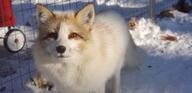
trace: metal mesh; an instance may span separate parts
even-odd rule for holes
[[[150,10],[154,11],[155,15],[156,14],[165,9],[169,7],[173,4],[178,0],[169,0],[171,2],[169,3],[164,4],[163,1],[159,3],[155,3],[154,7],[149,7],[149,0],[146,0],[145,5],[136,9],[134,6],[128,7],[121,7],[121,5],[107,5],[107,0],[54,0],[12,0],[12,5],[16,19],[16,26],[14,27],[18,28],[23,31],[26,36],[27,41],[25,46],[23,50],[17,53],[10,53],[4,48],[3,44],[3,40],[0,40],[0,93],[11,93],[18,89],[22,89],[28,79],[36,75],[37,72],[34,66],[31,52],[32,50],[31,48],[34,42],[37,35],[37,31],[36,30],[37,28],[34,14],[35,12],[35,6],[34,4],[38,2],[42,3],[52,10],[63,11],[67,10],[72,9],[77,11],[78,10],[89,2],[93,2],[96,6],[95,9],[97,13],[104,10],[114,10],[118,12],[123,15],[126,19],[128,19],[133,16],[140,17],[148,17],[150,13]],[[0,27],[0,37],[1,37],[7,33],[8,31],[6,27]],[[129,0],[113,0],[119,3],[129,2]],[[105,2],[102,4],[98,5],[97,2]],[[124,4],[124,6],[129,6],[129,4]],[[150,9],[153,8],[155,9]]]

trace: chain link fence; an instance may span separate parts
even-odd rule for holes
[[[113,10],[118,12],[122,15],[128,20],[132,17],[143,17],[150,18],[154,19],[155,15],[159,14],[162,11],[170,7],[178,1],[176,0],[12,0],[12,5],[16,19],[16,28],[20,29],[25,33],[27,41],[23,50],[17,53],[10,53],[5,49],[3,45],[2,40],[0,42],[0,93],[11,93],[18,89],[22,89],[26,82],[28,80],[37,74],[37,72],[34,66],[31,51],[32,51],[31,47],[32,47],[37,35],[37,28],[35,18],[35,3],[41,3],[48,7],[49,9],[59,11],[65,11],[71,9],[78,11],[79,9],[87,4],[87,2],[91,2],[95,5],[95,9],[97,13],[104,10]],[[4,27],[0,27],[0,35],[3,35],[7,33],[7,29]]]

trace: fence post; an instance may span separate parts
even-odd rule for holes
[[[155,0],[149,0],[149,19],[150,17],[153,22],[155,18]]]

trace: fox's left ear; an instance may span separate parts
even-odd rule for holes
[[[92,26],[95,20],[95,14],[94,5],[93,4],[89,4],[87,5],[78,12],[77,13],[75,17],[76,17],[76,19],[78,22],[79,23],[85,26]]]
[[[41,23],[44,23],[51,18],[55,16],[54,13],[47,8],[45,7],[41,4],[36,4],[36,11],[37,9],[36,13],[37,21]]]

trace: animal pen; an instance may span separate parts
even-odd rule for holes
[[[98,13],[99,11],[106,10],[113,10],[118,12],[125,17],[126,20],[128,20],[132,17],[138,17],[136,18],[145,17],[154,17],[156,13],[157,14],[166,9],[170,7],[178,1],[176,0],[138,0],[138,2],[135,1],[137,0],[0,0],[0,25],[3,20],[7,20],[7,18],[1,16],[5,13],[9,12],[13,12],[13,14],[16,20],[16,23],[13,22],[13,24],[9,25],[0,26],[0,37],[5,38],[11,38],[12,42],[8,42],[8,40],[5,44],[5,40],[0,40],[0,93],[13,93],[15,90],[22,89],[26,82],[31,78],[37,74],[37,72],[33,64],[32,53],[31,54],[33,44],[35,41],[37,33],[37,28],[35,18],[35,4],[37,3],[41,3],[46,6],[50,9],[52,10],[61,11],[70,10],[70,9],[78,11],[78,9],[79,9],[87,4],[87,2],[91,2],[94,3],[96,12]],[[14,43],[18,41],[16,40],[21,40],[22,43],[16,43],[16,47],[18,44],[22,44],[20,48],[16,48],[16,50],[11,50],[13,45],[8,43]],[[18,33],[8,36],[7,33],[10,33],[10,26],[14,26],[14,29],[18,29]],[[4,3],[5,2],[10,3],[8,4],[12,6],[6,7],[2,7]],[[9,8],[14,11],[10,11],[6,9]]]

